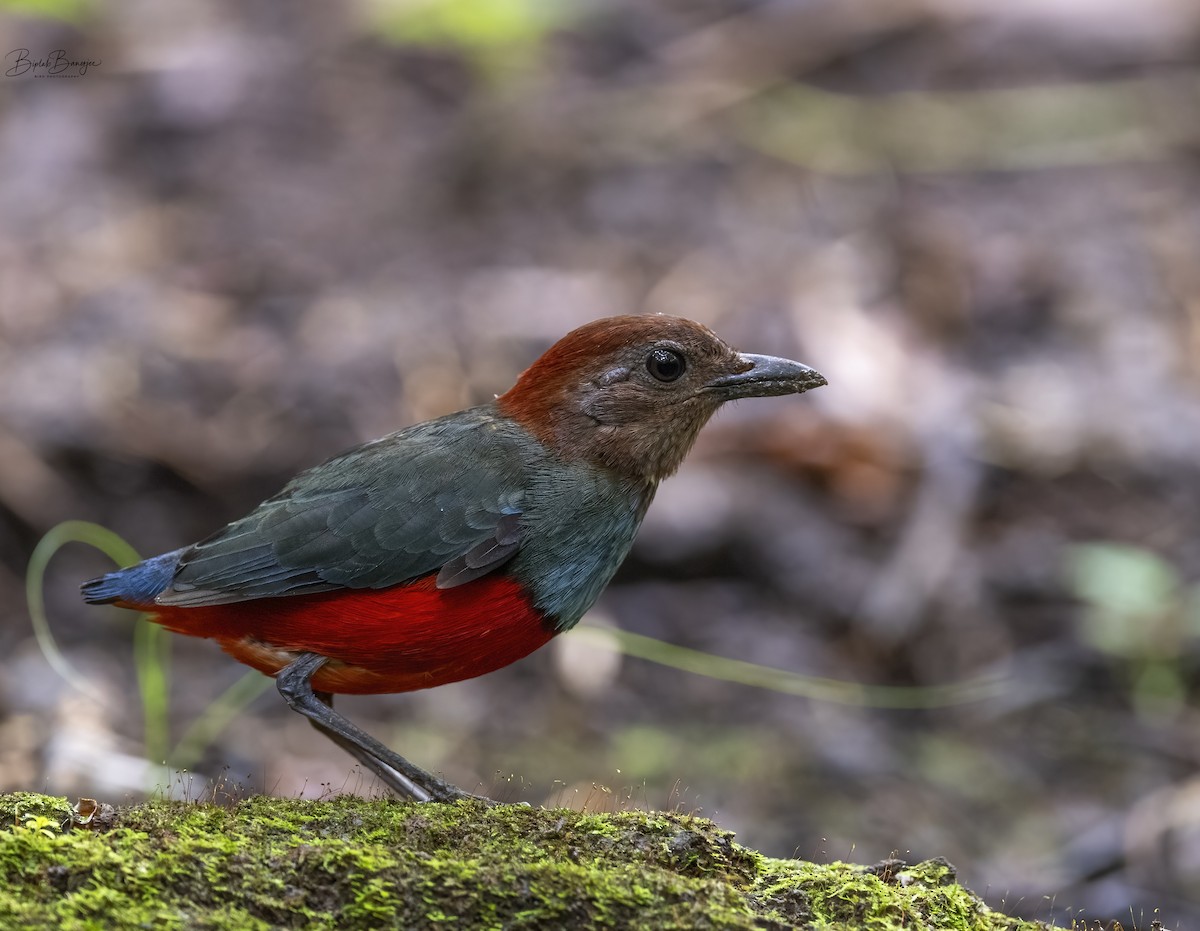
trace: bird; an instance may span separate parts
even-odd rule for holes
[[[233,658],[273,677],[284,701],[401,796],[420,802],[478,798],[407,760],[333,709],[333,695],[407,692],[476,677],[520,660],[577,623],[598,597],[628,553],[660,482],[677,470],[703,427],[722,404],[736,399],[797,394],[828,383],[817,370],[789,359],[737,352],[702,323],[656,314],[605,317],[575,328],[536,359],[507,392],[486,403],[406,428],[351,449],[297,475],[278,493],[203,540],[82,583],[84,601],[136,610],[173,632],[211,639]]]

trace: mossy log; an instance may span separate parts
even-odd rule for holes
[[[418,804],[347,797],[318,801],[256,797],[226,805],[162,801],[118,809],[29,793],[0,795],[0,927],[74,929],[238,929],[516,928],[781,929],[1045,929],[996,913],[955,882],[953,867],[937,859],[910,866],[894,860],[872,867],[771,859],[734,843],[731,835],[708,820],[683,814],[630,811],[606,814],[475,803]]]

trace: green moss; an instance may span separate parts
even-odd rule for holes
[[[24,793],[0,797],[0,927],[220,929],[309,928],[591,928],[630,927],[708,929],[793,928],[1038,929],[997,914],[954,882],[953,869],[941,861],[875,868],[770,860],[744,848],[708,820],[677,814],[624,812],[608,815],[469,803],[423,805],[348,797],[322,801],[252,798],[229,807],[160,801],[119,811],[86,827],[72,826],[66,800]]]
[[[71,807],[66,799],[25,792],[18,792],[0,796],[0,824],[14,825],[19,823],[28,815],[52,818],[62,824],[70,817]]]

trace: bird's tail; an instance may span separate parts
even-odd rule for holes
[[[110,573],[83,583],[81,589],[83,600],[90,604],[117,604],[124,607],[148,607],[153,605],[155,597],[169,585],[174,575],[183,551],[181,549],[146,560],[133,566]]]

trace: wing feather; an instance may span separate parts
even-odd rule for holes
[[[521,518],[527,468],[521,445],[529,440],[486,406],[409,428],[346,453],[302,474],[245,517],[183,552],[172,582],[155,600],[162,605],[201,606],[339,589],[386,588],[438,571],[438,587],[458,586],[495,570],[514,556],[521,546]]]

